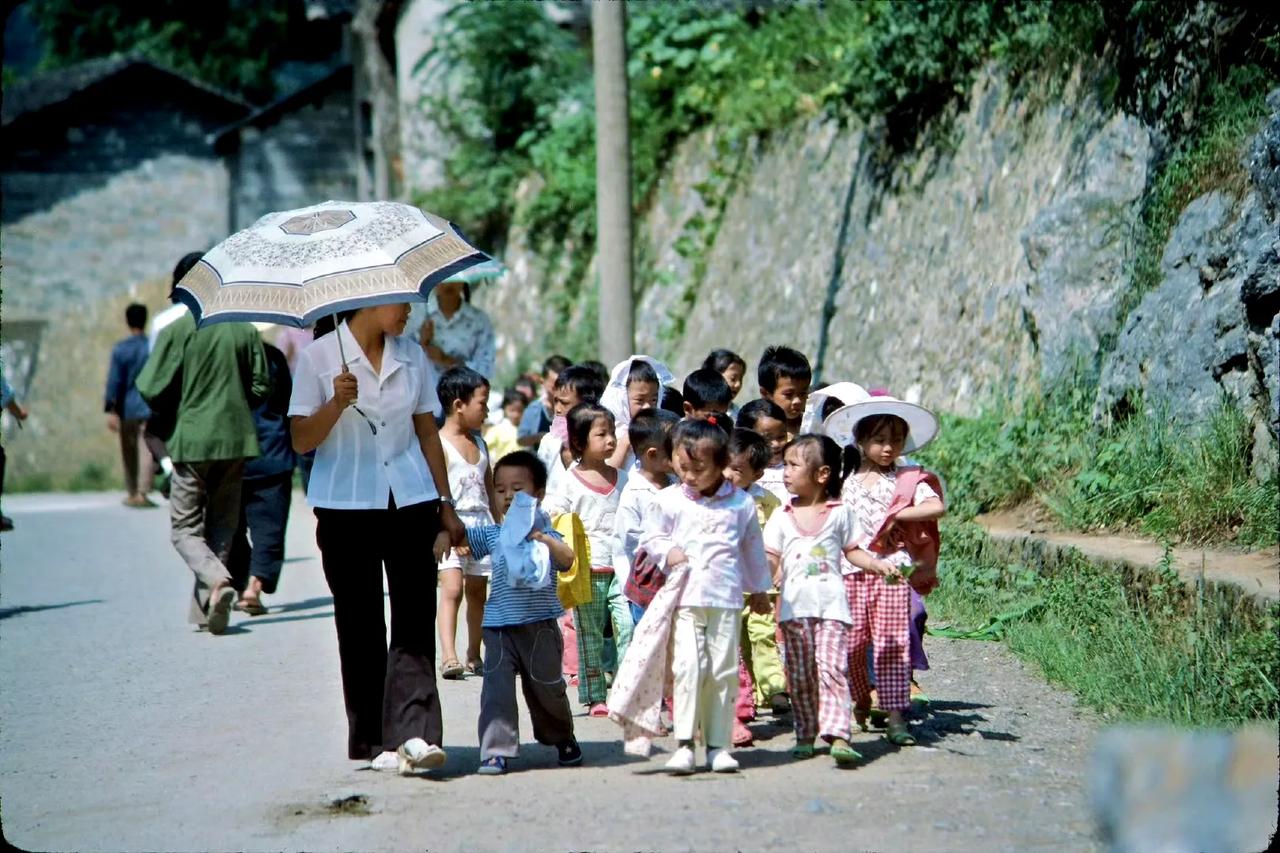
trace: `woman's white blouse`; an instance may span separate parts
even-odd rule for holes
[[[398,507],[437,499],[439,494],[419,444],[413,420],[415,414],[439,413],[435,374],[420,346],[406,338],[386,337],[380,375],[376,373],[344,322],[336,333],[325,335],[299,353],[288,414],[292,416],[311,416],[333,396],[333,379],[343,371],[337,336],[341,335],[349,369],[358,379],[357,405],[377,428],[376,435],[354,405],[345,409],[326,439],[318,446],[307,492],[308,503],[314,507],[336,509],[384,509],[393,495]]]

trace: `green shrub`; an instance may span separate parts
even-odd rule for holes
[[[1280,607],[1259,608],[1229,589],[1190,589],[1170,570],[1127,574],[1112,567],[1098,565],[1073,552],[1042,572],[1009,561],[974,524],[946,523],[938,589],[929,599],[931,621],[975,625],[1000,611],[1025,611],[1023,618],[1007,621],[1003,634],[1013,652],[1037,665],[1049,680],[1065,686],[1109,719],[1158,720],[1186,725],[1219,725],[1280,718]]]
[[[87,461],[71,479],[68,484],[68,490],[73,491],[100,491],[110,489],[119,485],[114,478],[103,465]]]

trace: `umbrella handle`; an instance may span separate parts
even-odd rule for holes
[[[334,332],[337,338],[343,372],[346,373],[349,371],[342,340],[340,334],[338,313],[334,313]]]

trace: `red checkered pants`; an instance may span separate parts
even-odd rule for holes
[[[866,646],[874,644],[874,662],[878,705],[884,711],[906,711],[910,704],[910,587],[904,580],[889,585],[882,577],[866,572],[857,572],[844,577],[852,619],[849,635],[848,654],[849,679],[854,704],[866,707],[870,702],[870,687],[866,669]]]
[[[848,655],[848,627],[845,623],[815,618],[801,618],[782,623],[786,653],[785,663],[792,705],[797,740],[811,742],[819,735],[826,739],[850,738],[851,718],[850,694],[846,674]]]

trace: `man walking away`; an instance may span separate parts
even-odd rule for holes
[[[171,540],[195,577],[189,620],[215,635],[225,631],[236,595],[227,566],[239,518],[242,477],[246,460],[260,454],[251,409],[269,393],[270,383],[263,346],[256,330],[248,323],[217,324],[198,330],[189,312],[162,329],[153,352],[135,385],[150,404],[176,385],[180,392],[175,425],[167,446],[174,465],[170,490]]]
[[[108,430],[119,433],[126,490],[125,505],[136,508],[157,506],[147,496],[154,478],[150,454],[142,440],[150,410],[134,385],[147,360],[149,351],[146,333],[147,308],[134,302],[127,307],[124,315],[130,334],[114,346],[111,355],[106,384],[104,409],[106,413]]]

